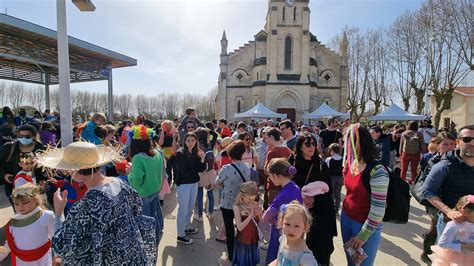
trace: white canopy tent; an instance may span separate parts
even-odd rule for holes
[[[301,117],[304,119],[313,119],[326,118],[337,117],[346,118],[350,118],[350,114],[346,113],[339,112],[335,110],[325,103],[323,103],[323,104],[316,109],[316,110],[311,113],[307,114],[305,114]]]
[[[247,111],[242,113],[238,113],[233,116],[236,118],[253,118],[251,119],[258,118],[279,118],[284,119],[288,116],[286,114],[282,114],[274,112],[262,104],[261,103],[257,103],[257,105],[256,105]]]
[[[404,121],[419,120],[423,120],[427,118],[423,115],[418,115],[409,113],[404,110],[394,103],[388,108],[388,109],[383,112],[379,114],[374,116],[371,116],[367,119],[371,120],[380,121]]]

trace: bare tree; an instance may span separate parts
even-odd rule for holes
[[[420,17],[421,27],[427,28],[431,28],[430,43],[428,51],[429,75],[429,83],[432,89],[435,102],[435,107],[436,111],[434,116],[435,128],[439,127],[442,112],[450,106],[454,91],[470,71],[470,66],[466,64],[463,57],[459,55],[460,45],[452,35],[452,25],[449,21],[461,11],[453,9],[442,0],[434,0],[424,4],[419,12]]]
[[[16,84],[11,84],[10,88],[9,89],[9,95],[8,93],[10,104],[12,105],[13,109],[17,109],[23,104],[24,104],[26,93],[25,89],[22,85]]]
[[[5,82],[1,82],[0,85],[0,108],[1,108],[6,105],[7,99],[7,90],[8,90]]]

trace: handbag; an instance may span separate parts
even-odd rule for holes
[[[253,217],[251,218],[257,229],[258,235],[258,240],[261,241],[265,238],[264,237],[263,233],[259,227],[258,228],[258,224],[254,218]],[[244,209],[245,211],[249,212],[245,207],[241,205],[240,207]]]

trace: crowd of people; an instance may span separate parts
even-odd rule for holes
[[[13,261],[19,265],[35,262],[42,264],[156,264],[158,247],[164,228],[162,207],[167,205],[166,194],[177,194],[177,243],[185,245],[193,244],[192,235],[198,232],[191,221],[213,220],[217,212],[223,217],[216,240],[226,244],[226,257],[216,258],[219,265],[329,265],[334,248],[334,237],[341,233],[348,264],[373,265],[380,242],[391,172],[398,172],[401,179],[420,189],[417,199],[424,205],[432,221],[430,230],[424,235],[424,250],[421,258],[427,262],[440,263],[452,260],[462,265],[474,256],[474,125],[464,126],[457,133],[454,126],[436,131],[429,120],[417,123],[365,126],[335,117],[310,127],[302,122],[268,120],[230,123],[225,119],[200,121],[192,108],[187,109],[182,119],[152,121],[141,115],[134,121],[124,121],[117,125],[108,121],[103,114],[95,113],[87,122],[74,126],[74,142],[64,147],[60,146],[59,113],[35,113],[32,119],[20,108],[18,117],[6,106],[0,118],[1,143],[0,158],[0,176],[15,214],[6,227],[7,241],[0,248],[0,261],[10,254]],[[266,250],[266,261],[260,261],[260,250]],[[339,231],[336,224],[338,218],[341,226]],[[364,175],[370,178],[367,186]]]

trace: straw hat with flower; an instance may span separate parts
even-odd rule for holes
[[[73,171],[93,168],[105,165],[110,162],[114,162],[118,160],[122,160],[123,156],[120,152],[120,148],[107,147],[101,145],[97,146],[88,142],[78,141],[80,142],[75,142],[68,145],[64,148],[49,148],[45,151],[37,155],[37,162],[39,166],[49,169],[58,170]]]
[[[221,143],[221,148],[224,149],[228,148],[229,145],[235,141],[230,137],[226,137],[222,139],[220,145]]]

